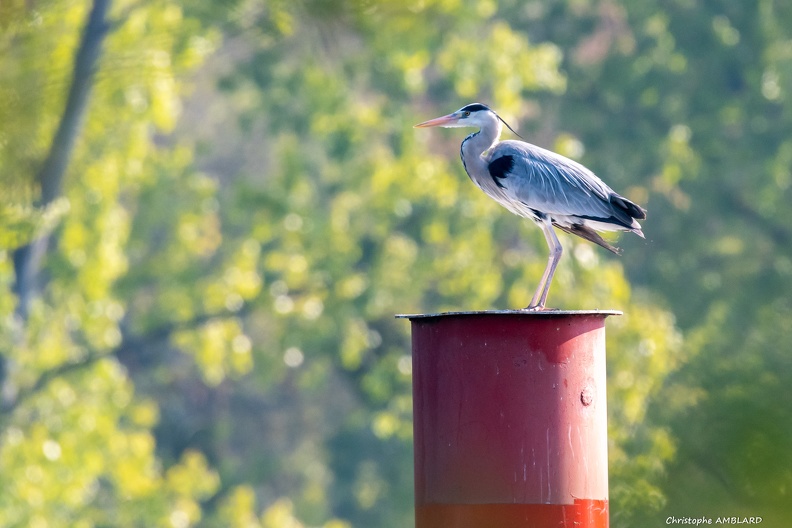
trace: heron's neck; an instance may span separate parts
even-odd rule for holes
[[[487,151],[498,143],[501,130],[500,122],[496,122],[491,125],[483,126],[481,130],[468,136],[462,143],[461,148],[461,158],[469,175],[474,174],[486,169],[487,161],[483,155]]]

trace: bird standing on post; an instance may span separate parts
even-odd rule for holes
[[[570,159],[526,142],[513,140],[499,141],[503,124],[519,137],[510,126],[486,105],[475,103],[464,106],[454,113],[415,125],[417,127],[474,127],[480,129],[464,139],[461,145],[461,158],[466,171],[473,182],[484,192],[514,214],[531,219],[542,229],[550,250],[549,261],[534,295],[526,310],[537,311],[544,310],[551,282],[562,253],[562,247],[554,231],[555,227],[593,242],[617,254],[620,250],[603,239],[596,231],[628,231],[644,237],[638,220],[647,218],[644,209],[616,193],[587,168]]]

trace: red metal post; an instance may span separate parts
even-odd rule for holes
[[[607,442],[604,319],[617,311],[554,312],[509,312],[475,312],[408,316],[412,322],[416,528],[608,528]]]

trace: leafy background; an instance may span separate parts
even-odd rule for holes
[[[0,525],[44,527],[139,526],[267,527],[405,527],[413,523],[409,330],[393,313],[524,306],[543,270],[547,252],[540,231],[502,211],[469,184],[457,159],[460,131],[416,132],[411,125],[477,100],[492,105],[530,141],[584,162],[616,189],[647,207],[646,240],[624,236],[622,259],[562,234],[565,251],[550,301],[566,308],[618,308],[627,315],[608,321],[609,433],[612,526],[664,526],[667,516],[762,516],[764,526],[783,527],[792,516],[792,388],[792,228],[792,103],[792,7],[780,1],[562,0],[539,2],[476,0],[225,0],[221,2],[17,0],[0,4],[0,350]],[[77,68],[84,46],[97,52],[88,69]],[[43,257],[25,269],[24,256],[38,246]],[[83,106],[72,104],[74,87],[86,89]],[[88,24],[98,5],[107,11]],[[78,119],[59,134],[71,114]]]

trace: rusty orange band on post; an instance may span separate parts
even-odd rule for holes
[[[517,528],[538,527],[603,528],[608,526],[607,423],[605,365],[605,317],[621,313],[612,311],[539,312],[473,312],[406,316],[412,323],[416,528]]]

